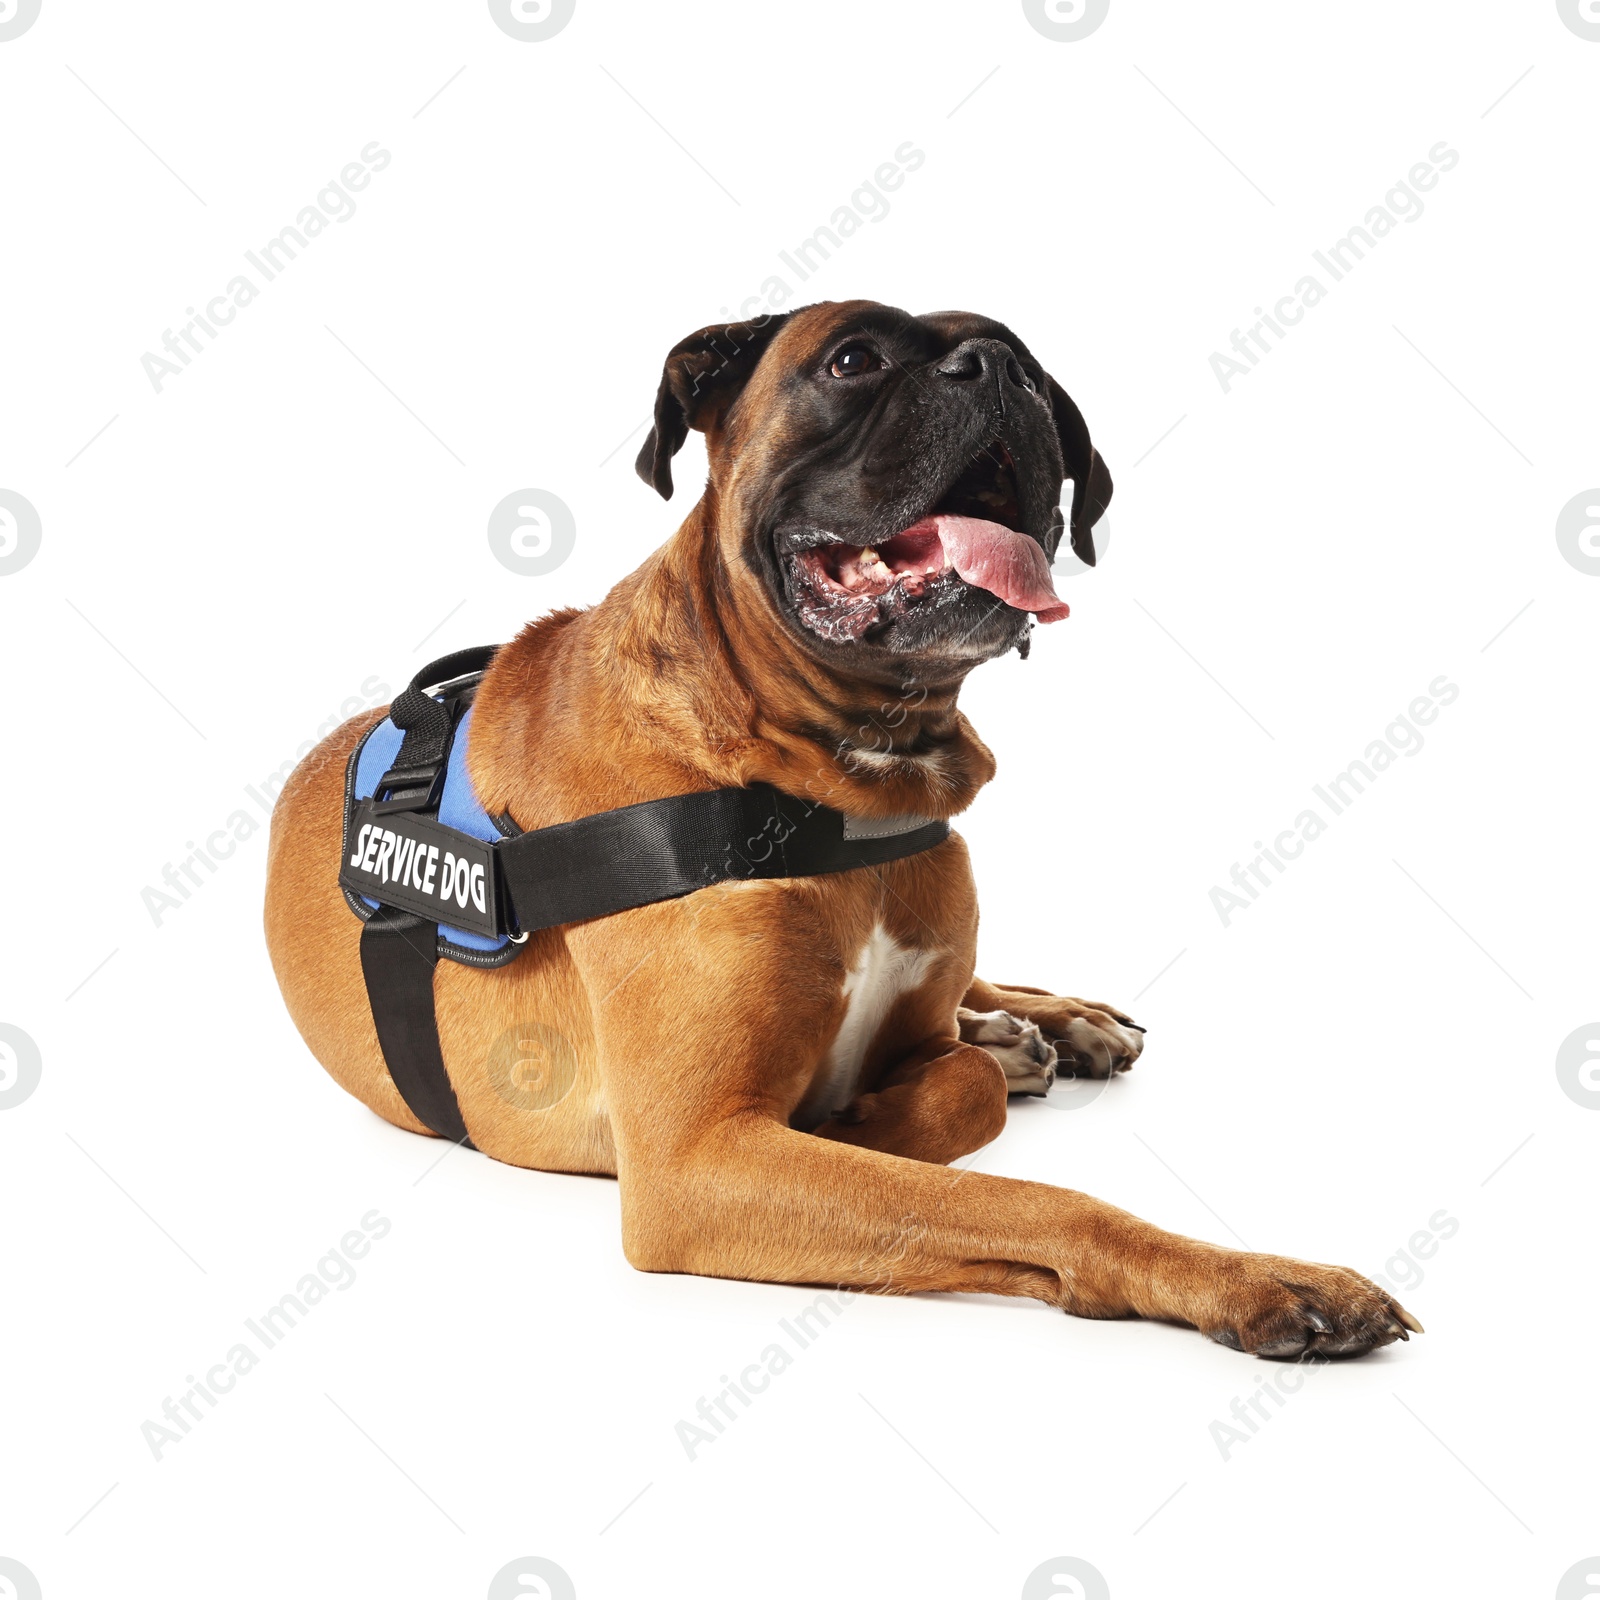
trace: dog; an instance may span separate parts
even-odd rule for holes
[[[1258,1357],[1355,1356],[1422,1330],[1394,1298],[1352,1270],[1206,1244],[1170,1233],[1083,1193],[949,1167],[999,1135],[1012,1093],[1044,1093],[1057,1066],[1103,1079],[1139,1060],[1144,1032],[1119,1008],[974,976],[977,900],[965,845],[954,832],[935,847],[887,864],[800,878],[733,879],[669,900],[531,934],[517,961],[490,971],[441,962],[433,986],[440,1050],[473,1145],[497,1160],[531,1168],[617,1177],[625,1255],[637,1269],[905,1293],[936,1290],[1032,1296],[1080,1317],[1161,1319]],[[549,614],[499,650],[476,692],[467,771],[485,809],[529,831],[664,797],[760,783],[862,819],[953,817],[969,805],[996,765],[956,703],[969,670],[1028,642],[1031,626],[1063,617],[1048,571],[1063,536],[1086,564],[1113,485],[1077,405],[1006,325],[965,312],[914,316],[874,302],[850,300],[700,329],[667,355],[638,472],[670,498],[673,459],[692,428],[705,434],[709,481],[678,532],[593,608]],[[381,710],[344,724],[298,766],[274,809],[264,921],[271,957],[288,1009],[308,1046],[336,1082],[397,1127],[428,1133],[389,1078],[363,983],[356,921],[338,889],[346,762]]]

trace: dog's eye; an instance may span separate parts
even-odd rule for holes
[[[875,352],[865,345],[855,344],[846,347],[836,354],[829,369],[832,376],[836,378],[854,377],[880,368],[883,364]]]

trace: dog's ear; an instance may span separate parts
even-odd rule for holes
[[[1070,520],[1070,539],[1072,551],[1088,566],[1094,566],[1096,559],[1091,529],[1107,509],[1113,493],[1112,479],[1104,461],[1092,445],[1087,426],[1079,409],[1063,388],[1047,375],[1048,388],[1066,471],[1074,483]]]
[[[721,416],[749,379],[769,343],[788,318],[787,311],[746,321],[709,325],[679,342],[666,358],[656,398],[653,425],[636,459],[636,472],[666,500],[673,494],[671,459],[685,442],[689,428],[703,431]]]

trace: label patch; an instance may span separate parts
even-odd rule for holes
[[[898,836],[927,826],[935,819],[911,814],[902,814],[884,818],[869,818],[853,816],[848,813],[844,814],[843,835],[844,840],[878,839]]]
[[[501,920],[497,868],[491,844],[404,811],[374,816],[371,801],[360,802],[346,830],[339,882],[356,894],[436,922],[497,938],[506,932]]]

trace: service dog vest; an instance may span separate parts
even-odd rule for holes
[[[493,968],[516,958],[532,933],[683,896],[729,880],[812,876],[878,865],[936,847],[949,836],[948,822],[921,817],[855,818],[761,784],[667,797],[524,833],[508,815],[492,818],[477,799],[466,766],[475,691],[498,646],[456,652],[425,667],[357,746],[347,766],[340,880],[349,908],[363,920],[360,949],[365,984],[385,1062],[399,1092],[417,1118],[437,1134],[471,1144],[442,1059],[433,1000],[433,976],[438,959]]]

